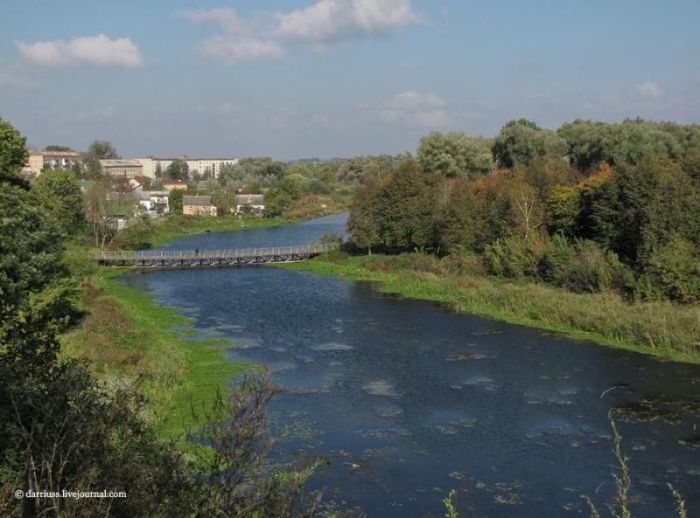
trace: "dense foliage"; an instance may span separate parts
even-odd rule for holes
[[[544,129],[525,119],[507,123],[492,144],[493,162],[501,168],[477,167],[467,157],[477,155],[479,141],[456,134],[432,133],[422,140],[418,152],[418,163],[408,160],[395,168],[383,168],[366,177],[353,200],[349,225],[356,246],[367,251],[380,250],[391,252],[429,250],[441,256],[451,254],[478,254],[483,267],[491,274],[511,278],[529,277],[582,293],[615,289],[626,296],[644,299],[665,298],[684,303],[700,301],[700,182],[698,178],[700,127],[631,120],[616,125],[581,121],[563,125],[557,132]]]

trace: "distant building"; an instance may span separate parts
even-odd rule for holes
[[[135,195],[139,202],[140,207],[147,212],[150,216],[154,217],[166,214],[169,212],[169,191],[139,191],[135,193]]]
[[[54,170],[70,170],[76,164],[82,164],[82,154],[74,151],[42,151],[29,154],[28,160],[23,171],[30,172],[37,176],[46,168]]]
[[[183,196],[182,205],[183,203],[183,215],[190,215],[197,216],[201,215],[212,216],[217,216],[217,208],[211,204],[211,196]]]
[[[207,173],[213,178],[218,177],[222,167],[226,165],[234,165],[239,162],[239,158],[190,158],[185,155],[180,157],[170,158],[147,157],[134,159],[141,163],[143,168],[143,174],[150,178],[155,178],[158,170],[163,174],[171,163],[179,159],[187,164],[190,176],[197,174],[202,176]]]
[[[240,213],[248,211],[255,213],[261,213],[265,210],[264,196],[260,194],[238,194],[234,196],[235,212]]]
[[[100,161],[103,173],[104,173],[113,177],[118,177],[122,176],[131,179],[139,176],[143,176],[143,166],[138,160],[128,159],[104,159]]]
[[[161,183],[163,188],[169,192],[176,190],[187,190],[188,186],[188,182],[181,180],[165,180]]]

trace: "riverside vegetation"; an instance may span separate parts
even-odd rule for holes
[[[312,514],[319,497],[304,494],[304,485],[314,468],[313,462],[297,471],[277,472],[267,465],[266,456],[273,442],[268,432],[266,406],[275,391],[265,370],[248,371],[229,397],[228,382],[245,367],[224,362],[221,342],[195,342],[172,326],[187,323],[173,311],[152,305],[149,297],[116,283],[112,274],[89,265],[82,243],[82,208],[78,183],[67,174],[45,175],[31,186],[18,176],[26,160],[25,140],[10,124],[0,120],[0,368],[0,513],[4,516],[215,516],[303,516]],[[56,491],[67,489],[86,491],[107,489],[127,492],[127,498],[62,499],[53,497],[17,500],[15,490]]]
[[[322,259],[301,268],[343,272],[355,276],[386,281],[385,289],[415,297],[447,302],[458,309],[550,329],[688,362],[700,360],[700,127],[631,120],[617,125],[579,121],[564,125],[557,131],[546,130],[527,120],[510,121],[494,140],[472,139],[460,133],[433,133],[422,139],[416,158],[366,176],[351,204],[349,227],[353,240],[349,250],[373,257]],[[371,256],[378,251],[389,256]]]
[[[186,320],[171,310],[154,306],[148,296],[117,283],[111,273],[86,263],[78,233],[90,216],[84,211],[79,187],[69,173],[44,174],[30,186],[17,176],[26,159],[24,137],[0,119],[0,381],[0,514],[92,516],[96,514],[140,516],[202,515],[281,516],[312,514],[320,496],[302,493],[315,464],[287,473],[277,473],[264,463],[271,444],[264,409],[275,392],[264,369],[251,370],[228,398],[225,384],[247,366],[223,362],[223,343],[195,341],[187,333]],[[340,167],[354,183],[362,183],[352,207],[350,225],[356,248],[390,254],[355,257],[337,254],[295,267],[384,281],[386,290],[452,303],[459,309],[577,333],[582,337],[690,360],[697,359],[698,312],[698,187],[697,128],[632,121],[613,126],[577,122],[552,133],[524,120],[508,124],[496,140],[470,139],[461,134],[432,134],[422,141],[417,162],[394,159],[360,160]],[[158,230],[144,221],[125,235],[108,236],[114,247],[159,245],[167,227],[169,237],[206,230],[239,228],[242,223],[229,217],[201,224],[194,220],[173,218]],[[59,499],[15,500],[14,489],[98,488],[128,490],[129,499]],[[293,218],[293,197],[275,182],[283,214]]]

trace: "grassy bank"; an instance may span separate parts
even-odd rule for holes
[[[218,390],[226,392],[232,378],[250,366],[244,364],[228,362],[225,357],[228,343],[222,340],[197,340],[192,338],[191,321],[172,308],[155,305],[151,296],[117,281],[118,272],[101,269],[90,277],[86,284],[84,305],[89,312],[78,329],[63,337],[63,352],[66,356],[90,359],[96,375],[110,384],[136,384],[145,399],[144,411],[146,419],[151,422],[161,438],[181,440],[188,430],[200,423],[203,411],[209,408]]]
[[[628,303],[615,293],[578,294],[542,284],[524,281],[514,282],[483,275],[449,273],[439,260],[429,256],[391,256],[351,257],[338,253],[283,267],[291,269],[358,280],[380,281],[382,291],[412,298],[446,303],[455,310],[528,326],[559,332],[576,339],[593,341],[603,345],[626,349],[680,361],[700,363],[700,305],[681,306],[666,302]]]

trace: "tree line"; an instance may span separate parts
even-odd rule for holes
[[[421,140],[415,159],[408,159],[394,167],[385,167],[366,177],[352,201],[349,226],[355,245],[362,250],[392,252],[423,251],[445,256],[476,258],[485,273],[511,278],[532,278],[584,293],[613,289],[632,299],[666,298],[683,303],[700,301],[700,126],[630,120],[617,124],[581,121],[565,124],[555,132],[523,119],[507,123],[494,139],[473,138],[460,133],[431,133]]]

